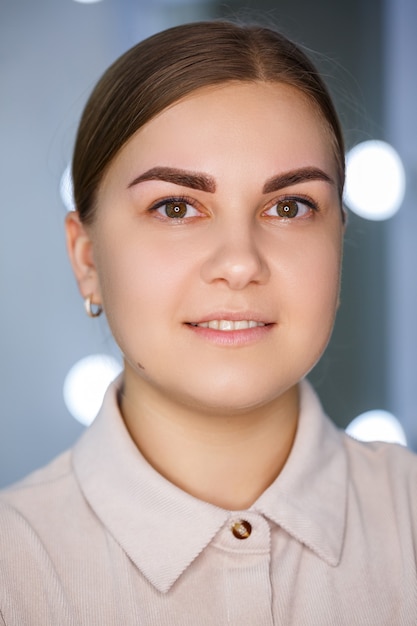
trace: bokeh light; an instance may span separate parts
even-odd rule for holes
[[[381,410],[370,410],[358,416],[350,423],[346,429],[348,434],[356,439],[363,441],[382,441],[392,443],[397,443],[406,446],[407,442],[403,428],[397,418],[387,411]]]
[[[373,140],[358,144],[346,154],[346,182],[344,196],[345,205],[359,216],[371,220],[384,220],[393,216],[399,209],[403,201],[405,192],[405,174],[402,162],[398,154],[391,145],[383,141]]]
[[[73,185],[71,171],[71,167],[72,166],[68,165],[61,176],[59,188],[61,199],[67,211],[75,211],[75,204],[73,194]]]
[[[77,421],[86,426],[90,425],[95,418],[101,406],[105,392],[110,383],[118,376],[122,369],[121,365],[117,360],[110,356],[102,354],[98,354],[88,356],[75,363],[68,373],[65,379],[63,389],[64,401],[69,411]]]

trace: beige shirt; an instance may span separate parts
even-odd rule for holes
[[[301,411],[296,440],[282,473],[249,510],[231,512],[197,500],[164,479],[143,458],[128,435],[117,406],[115,385],[110,387],[99,416],[73,449],[0,496],[0,623],[9,626],[125,625],[240,626],[295,625],[300,626],[417,625],[416,537],[417,533],[417,457],[398,445],[358,443],[339,431],[324,415],[313,390],[305,381],[301,386]]]

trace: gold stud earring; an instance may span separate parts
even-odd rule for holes
[[[84,300],[84,304],[87,315],[92,318],[99,317],[101,314],[103,310],[102,306],[99,304],[94,304],[92,301],[92,295],[88,295]]]

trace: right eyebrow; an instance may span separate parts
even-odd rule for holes
[[[211,193],[214,193],[216,189],[216,185],[214,179],[206,174],[200,173],[196,173],[180,169],[168,167],[162,167],[158,166],[150,169],[134,179],[128,186],[129,188],[141,182],[153,180],[159,180],[194,189]]]

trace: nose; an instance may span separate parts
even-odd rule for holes
[[[262,253],[260,237],[255,224],[238,225],[234,224],[219,224],[218,229],[213,234],[213,244],[209,255],[202,264],[201,275],[204,281],[209,283],[220,282],[227,284],[230,289],[241,290],[252,283],[257,284],[263,284],[268,280],[270,273],[268,265]]]

